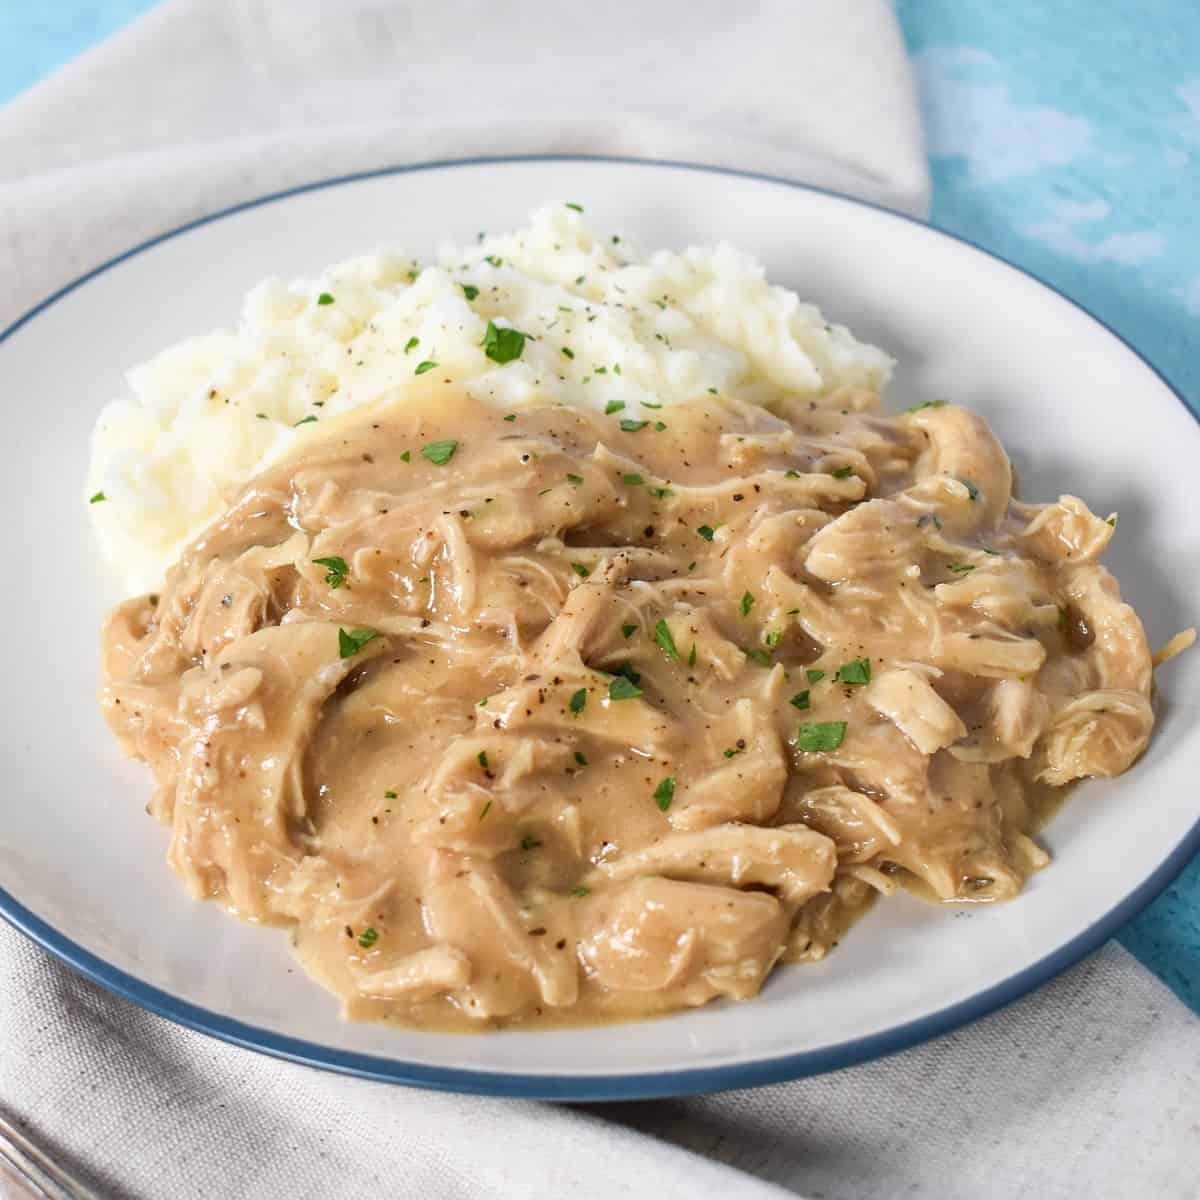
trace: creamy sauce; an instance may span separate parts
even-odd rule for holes
[[[1118,774],[1134,761],[1150,736],[1150,661],[1140,623],[1096,559],[1113,530],[1072,496],[1042,507],[1012,501],[1009,461],[981,418],[951,405],[883,417],[873,393],[846,390],[778,415],[709,397],[630,418],[545,405],[505,415],[434,381],[415,403],[348,419],[247,485],[172,571],[162,594],[122,604],[105,627],[105,713],[124,746],[152,764],[158,785],[151,811],[172,827],[169,861],[191,890],[247,920],[291,926],[301,961],[343,1000],[346,1016],[452,1029],[624,1019],[755,994],[777,961],[820,959],[876,895],[909,876],[940,901],[1007,899],[1048,857],[1030,836],[1050,795],[1081,776]]]

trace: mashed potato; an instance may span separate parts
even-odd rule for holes
[[[188,339],[129,371],[128,394],[106,406],[96,425],[86,494],[105,498],[90,507],[105,556],[126,575],[131,592],[157,587],[181,548],[221,511],[226,490],[250,477],[340,413],[375,400],[401,404],[414,377],[433,370],[462,383],[473,397],[506,409],[548,400],[601,410],[618,400],[635,419],[644,404],[668,406],[711,391],[770,407],[783,395],[818,395],[847,384],[882,388],[893,364],[885,353],[858,340],[789,290],[768,284],[760,263],[729,245],[641,254],[622,237],[595,233],[575,205],[556,205],[536,211],[526,229],[441,248],[433,266],[388,247],[330,268],[314,279],[264,281],[247,295],[238,329]],[[500,365],[484,352],[489,322],[527,335],[520,357]]]

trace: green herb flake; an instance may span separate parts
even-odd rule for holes
[[[635,633],[636,633],[639,627],[637,624],[623,624],[621,628],[623,636],[627,641]]]
[[[637,432],[644,428],[649,422],[645,420],[637,420],[626,418],[621,420],[619,424],[622,432]]]
[[[502,264],[503,260],[499,257],[494,255],[487,255],[483,260],[495,268],[499,268]]]
[[[689,667],[695,667],[697,660],[697,647],[695,642],[693,642],[688,659],[688,663]]]
[[[568,346],[563,346],[561,349],[561,354],[572,361],[575,357],[574,352]]]
[[[485,770],[489,770],[489,763],[488,756],[486,751],[480,751],[477,756],[477,760],[481,768]]]
[[[797,693],[790,698],[789,703],[794,707],[800,710],[805,710],[810,708],[810,691],[806,689]]]
[[[671,488],[660,486],[652,486],[649,489],[651,495],[658,499],[665,499],[674,494]]]
[[[1105,523],[1107,524],[1115,530],[1117,528],[1118,520],[1118,513],[1114,512],[1105,519]]]
[[[420,339],[416,336],[411,336],[407,341],[404,347],[404,353],[407,354],[409,353],[420,344]]]
[[[409,450],[406,450],[399,455],[401,462],[408,463],[411,461],[411,453]]]
[[[463,284],[462,288],[466,301],[473,301],[479,296],[479,288],[473,285]]]
[[[298,427],[310,423],[315,423],[319,419],[314,415],[310,414],[295,423],[293,427]]]
[[[510,327],[498,327],[489,320],[483,345],[486,357],[499,364],[503,365],[520,358],[523,352],[527,335],[520,331]]]
[[[761,667],[767,668],[771,666],[771,658],[767,651],[760,648],[743,649],[743,652],[748,659]]]
[[[710,387],[706,389],[710,394],[717,395],[719,391],[714,387]]]
[[[948,570],[957,575],[964,575],[970,573],[976,569],[975,565],[966,563],[953,563],[948,565]]]
[[[318,297],[316,303],[320,306],[332,305],[335,302],[335,298],[330,294],[326,292],[322,292]]]
[[[531,835],[527,835],[522,836],[519,846],[522,851],[528,852],[541,846],[541,842]]]
[[[661,409],[663,406],[660,402],[659,404],[643,401],[641,406],[646,409],[657,410]]]
[[[698,535],[708,542],[712,543],[715,533],[715,528],[708,525],[700,525],[697,530]]]
[[[768,649],[773,649],[777,648],[783,637],[783,630],[772,630],[765,633],[764,642]]]
[[[609,400],[605,407],[605,415],[611,415],[624,409],[626,402],[618,400]]]
[[[623,476],[623,481],[626,485],[633,486],[639,486],[645,483],[644,479],[640,474],[634,473],[628,473]]]
[[[580,688],[571,696],[568,705],[569,710],[574,714],[578,715],[584,710],[587,700],[587,688]]]
[[[665,777],[657,786],[653,794],[654,801],[660,811],[665,812],[670,808],[675,793],[676,783],[674,777]]]
[[[577,474],[571,473],[567,473],[565,477],[569,483],[576,487],[581,486],[584,482],[584,478]]]
[[[564,206],[579,213],[583,213],[583,208],[579,204],[571,202],[566,202]]]
[[[585,755],[579,751],[575,751],[574,756],[575,761],[580,767],[585,767],[589,765],[589,762]]]
[[[573,572],[581,578],[587,578],[590,574],[590,569],[584,564],[577,562],[572,562],[570,565]]]
[[[655,641],[668,661],[673,662],[681,661],[670,627],[665,619],[660,619],[655,626]]]
[[[361,933],[357,940],[360,947],[368,949],[378,941],[379,937],[377,930],[373,927],[369,927]]]
[[[637,684],[624,675],[618,675],[610,683],[608,693],[610,700],[624,700],[637,698],[642,696],[643,692]]]
[[[575,278],[575,285],[582,285],[585,280],[585,275],[581,275]]]
[[[480,813],[479,820],[482,821],[489,813],[492,807],[493,802],[490,798],[484,805]]]
[[[349,568],[345,559],[339,556],[312,559],[313,563],[328,568],[324,581],[331,589],[336,590],[346,583],[349,572]]]
[[[580,885],[570,889],[569,894],[573,897],[580,898],[585,897],[590,894],[590,890],[588,887]]]
[[[89,499],[89,504],[94,504],[107,501],[107,498],[105,494],[102,490],[93,494]]]
[[[668,428],[665,423],[661,421],[657,421],[654,426],[656,430],[660,432],[664,431]]]
[[[485,708],[488,704],[491,696],[485,696],[478,702],[477,706],[481,708]]]
[[[434,369],[439,365],[436,361],[430,360],[424,360],[418,364],[414,371],[414,375],[419,376]]]
[[[755,603],[755,598],[749,591],[745,591],[740,602],[740,612],[743,617],[747,617]]]
[[[806,675],[807,681],[811,684],[818,682],[825,677],[825,671],[818,669],[811,669],[806,669]]]
[[[338,633],[340,657],[344,659],[357,654],[366,644],[380,636],[378,631],[367,629],[357,629],[349,631],[339,627]]]
[[[455,454],[459,443],[455,440],[447,440],[428,444],[421,449],[422,456],[432,463],[441,466],[446,465]]]
[[[871,669],[869,659],[864,657],[842,664],[835,673],[833,678],[834,682],[855,686],[865,685],[871,681]]]
[[[796,746],[800,751],[810,753],[832,751],[840,747],[844,739],[847,726],[845,721],[803,723],[797,729]]]
[[[854,474],[853,468],[849,466],[844,466],[831,471],[832,477],[839,480],[848,478]]]
[[[731,759],[743,752],[736,748],[726,748],[723,752],[723,756],[727,759]]]
[[[384,797],[387,799],[394,799],[398,798],[398,793],[393,790],[386,790],[384,793]]]
[[[801,478],[801,473],[793,469],[789,469],[789,470],[785,472],[785,478]]]
[[[504,416],[503,420],[506,422],[516,422],[516,414],[511,413]]]
[[[913,405],[904,411],[910,414],[930,408],[939,408],[947,405],[948,402],[944,400],[926,400]]]
[[[980,493],[978,487],[968,480],[960,479],[959,481],[967,490],[971,502],[977,502]]]

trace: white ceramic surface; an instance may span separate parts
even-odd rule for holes
[[[1168,882],[1199,838],[1196,778],[1200,770],[1200,651],[1161,671],[1158,728],[1148,756],[1123,780],[1081,787],[1045,836],[1056,861],[1007,906],[934,908],[904,897],[879,905],[824,964],[779,970],[756,1001],[715,1006],[652,1023],[537,1034],[447,1037],[341,1023],[334,1000],[293,968],[283,933],[247,927],[187,898],[164,865],[165,830],[145,815],[149,773],[119,756],[96,710],[98,624],[120,585],[98,557],[81,497],[90,429],[99,406],[120,390],[123,369],[183,336],[234,322],[243,291],[265,275],[307,272],[385,241],[428,255],[440,238],[512,227],[543,200],[581,201],[598,227],[629,231],[650,247],[727,239],[761,257],[770,274],[900,360],[890,404],[947,396],[984,412],[1013,456],[1025,499],[1076,492],[1102,513],[1119,508],[1122,519],[1109,560],[1156,643],[1200,617],[1196,484],[1200,425],[1155,373],[1098,323],[1042,284],[964,244],[879,209],[775,181],[668,165],[558,159],[440,165],[333,183],[236,210],[133,252],[46,303],[0,339],[6,461],[0,476],[0,509],[10,514],[0,606],[9,662],[0,737],[8,778],[0,803],[0,912],[68,960],[137,1002],[223,1037],[324,1065],[418,1084],[526,1095],[608,1097],[702,1090],[804,1074],[888,1051],[956,1025],[1030,988],[1089,950]]]

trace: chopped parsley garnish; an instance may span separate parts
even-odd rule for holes
[[[488,814],[492,807],[493,802],[490,798],[484,805],[480,813],[479,820],[482,821]]]
[[[785,472],[785,478],[801,478],[801,473],[793,469],[789,469],[789,470]]]
[[[727,759],[732,759],[742,752],[739,748],[726,748],[723,752],[723,756]]]
[[[772,630],[765,633],[764,642],[768,649],[773,649],[777,648],[783,636],[783,630]]]
[[[585,210],[579,204],[571,202],[566,202],[565,207],[581,213]]]
[[[436,361],[428,360],[424,360],[418,364],[414,371],[414,375],[419,376],[429,371],[434,369],[439,365]]]
[[[575,285],[580,285],[584,283],[585,279],[585,275],[581,275],[575,278]]]
[[[626,418],[621,420],[619,424],[622,432],[637,432],[644,428],[649,422],[645,420],[637,420]]]
[[[810,708],[810,691],[806,689],[797,693],[790,698],[789,703],[794,707],[800,710],[805,710]]]
[[[586,704],[588,692],[586,688],[581,688],[572,694],[568,703],[568,708],[572,713],[577,715],[582,712]]]
[[[743,649],[743,652],[748,659],[758,665],[765,668],[771,666],[771,658],[767,651],[760,648]]]
[[[477,706],[481,708],[487,707],[488,703],[490,699],[490,696],[485,696],[479,701]]]
[[[394,799],[398,798],[398,793],[393,790],[388,790],[384,792],[384,797],[388,799]]]
[[[641,407],[653,410],[661,409],[664,405],[643,401]]]
[[[527,335],[520,331],[510,327],[498,327],[489,320],[483,345],[486,357],[495,362],[502,365],[521,358]]]
[[[755,603],[755,597],[749,591],[745,591],[741,599],[740,606],[741,615],[744,617],[748,616]]]
[[[485,256],[484,261],[488,263],[495,268],[499,268],[502,264],[503,260],[499,257],[494,255]]]
[[[103,491],[98,491],[92,495],[89,500],[89,504],[94,504],[106,501],[107,497]]]
[[[843,742],[847,726],[845,721],[804,723],[798,727],[796,741],[797,748],[804,752],[823,752],[837,749]]]
[[[446,465],[454,455],[458,447],[458,442],[454,440],[447,440],[428,444],[421,449],[422,456],[435,465]]]
[[[689,667],[693,667],[696,665],[697,657],[697,647],[695,642],[693,642],[688,659],[688,663]]]
[[[708,542],[712,542],[715,534],[715,528],[708,525],[700,525],[697,530],[698,535]]]
[[[477,756],[477,760],[481,768],[485,770],[489,770],[489,763],[488,756],[486,751],[480,751]]]
[[[316,565],[324,566],[328,568],[324,581],[335,591],[346,583],[349,572],[349,568],[344,558],[337,556],[312,559]]]
[[[806,670],[806,677],[809,683],[812,684],[817,682],[825,677],[825,672],[820,669],[812,669],[810,668]]]
[[[655,641],[662,651],[669,662],[679,662],[680,658],[671,630],[665,619],[660,619],[655,626]]]
[[[573,360],[575,356],[573,351],[569,347],[563,346],[561,350],[562,355],[569,359]]]
[[[605,407],[605,415],[611,415],[625,408],[625,402],[618,400],[610,400]]]
[[[324,306],[332,304],[335,302],[334,296],[326,292],[321,292],[317,299],[317,305]]]
[[[643,692],[637,684],[624,675],[618,675],[610,682],[608,695],[611,700],[624,700],[636,698],[642,696]]]
[[[623,637],[626,639],[630,638],[640,627],[636,624],[625,624],[621,626]]]
[[[358,629],[349,631],[339,627],[338,633],[339,643],[339,654],[341,658],[348,658],[358,653],[369,642],[380,636],[378,631],[366,629]]]
[[[590,890],[588,887],[580,885],[570,889],[569,895],[580,898],[585,897],[590,894]]]
[[[375,944],[379,939],[379,935],[377,931],[374,927],[369,927],[360,934],[357,940],[359,946],[365,949],[369,948]]]
[[[676,783],[674,777],[665,777],[658,785],[653,794],[653,798],[660,811],[665,812],[670,808],[675,793]]]
[[[581,752],[577,750],[574,754],[574,758],[577,764],[582,767],[585,767],[589,765],[587,757]]]
[[[978,487],[968,480],[961,479],[959,480],[967,490],[971,502],[977,501],[980,493]]]
[[[584,480],[582,476],[572,473],[567,473],[565,476],[568,482],[577,487],[583,484]]]
[[[404,353],[407,354],[419,345],[420,339],[416,336],[411,336],[406,343],[404,347]]]
[[[541,846],[541,842],[529,834],[523,836],[519,844],[522,851],[528,852]]]
[[[516,422],[516,414],[511,413],[504,416],[503,420],[507,422]]]
[[[668,428],[665,423],[661,421],[657,421],[654,426],[657,431],[664,431]]]
[[[639,486],[645,483],[644,479],[640,474],[634,473],[628,473],[623,476],[623,481],[626,485],[633,486]]]
[[[832,477],[839,480],[848,478],[854,474],[853,468],[849,466],[844,466],[831,471]]]
[[[295,423],[294,428],[309,423],[315,423],[319,419],[314,415],[310,414]]]
[[[855,686],[867,684],[871,679],[871,669],[869,659],[864,657],[842,664],[834,674],[834,682]]]
[[[572,562],[570,565],[573,572],[582,578],[587,578],[590,574],[590,569],[584,564],[577,562]]]
[[[975,564],[961,563],[948,564],[948,569],[955,574],[964,575],[973,571],[976,569]]]
[[[905,410],[906,413],[914,413],[929,408],[936,408],[946,406],[948,402],[944,400],[926,400],[913,405]]]
[[[653,486],[649,488],[650,494],[659,499],[664,499],[669,497],[674,494],[670,488],[661,486]]]
[[[1118,513],[1114,512],[1105,519],[1105,523],[1107,524],[1115,530],[1118,522]]]
[[[405,450],[400,456],[401,461],[407,463],[411,461],[411,453],[409,450]]]
[[[466,301],[474,301],[479,295],[479,290],[475,285],[461,284]]]

